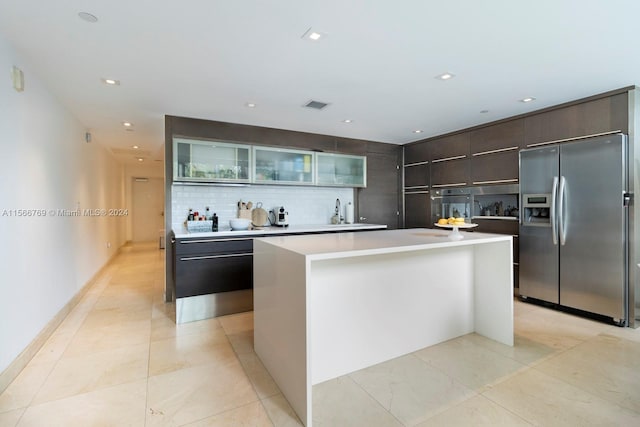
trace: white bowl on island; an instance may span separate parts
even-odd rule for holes
[[[244,218],[234,218],[236,219],[231,219],[229,222],[232,231],[233,230],[247,230],[251,224],[251,220]]]

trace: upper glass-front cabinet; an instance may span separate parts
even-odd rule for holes
[[[173,177],[174,181],[214,182],[239,182],[246,183],[251,182],[251,147],[246,145],[232,144],[215,141],[195,140],[180,138],[174,138],[174,152]]]
[[[325,153],[316,153],[317,173],[316,184],[330,186],[361,187],[366,187],[366,157],[359,156]]]
[[[270,147],[260,147],[254,146],[254,157],[255,161],[254,178],[254,182],[259,183],[281,183],[283,184],[310,185],[314,183],[313,165],[313,152],[298,150],[282,149]]]

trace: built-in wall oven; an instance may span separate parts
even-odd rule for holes
[[[437,223],[440,218],[459,217],[464,217],[466,222],[470,222],[472,211],[472,202],[471,188],[449,188],[445,189],[436,189],[432,190],[431,201],[431,210],[432,218],[431,223]]]
[[[518,296],[519,258],[518,226],[519,208],[519,184],[514,184],[482,186],[460,188],[434,189],[431,196],[432,223],[436,223],[440,218],[457,217],[464,217],[466,221],[479,225],[468,232],[481,232],[513,235],[513,244],[514,294]],[[536,195],[531,195],[530,204],[525,201],[526,208],[530,214],[530,221],[543,227],[548,218],[548,209],[544,210],[544,201]]]

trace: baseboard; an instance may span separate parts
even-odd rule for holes
[[[66,317],[73,309],[91,287],[104,272],[114,260],[116,256],[121,253],[122,245],[109,259],[87,282],[70,300],[45,326],[38,334],[2,373],[0,373],[0,393],[2,393],[15,379],[42,347],[51,336]]]

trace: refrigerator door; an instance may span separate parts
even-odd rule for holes
[[[554,212],[550,212],[550,220],[547,224],[530,221],[530,211],[524,208],[526,194],[536,195],[549,194],[552,200],[551,206],[555,206],[554,179],[556,183],[559,172],[559,146],[551,146],[542,148],[524,150],[520,151],[520,190],[521,196],[520,207],[519,250],[519,291],[521,296],[534,298],[554,303],[559,303],[559,247],[553,236],[555,216]]]
[[[562,198],[559,194],[560,270],[560,304],[622,320],[626,319],[626,243],[627,211],[623,204],[623,197],[627,189],[626,150],[626,140],[624,135],[619,134],[562,145],[560,158],[561,188]]]

